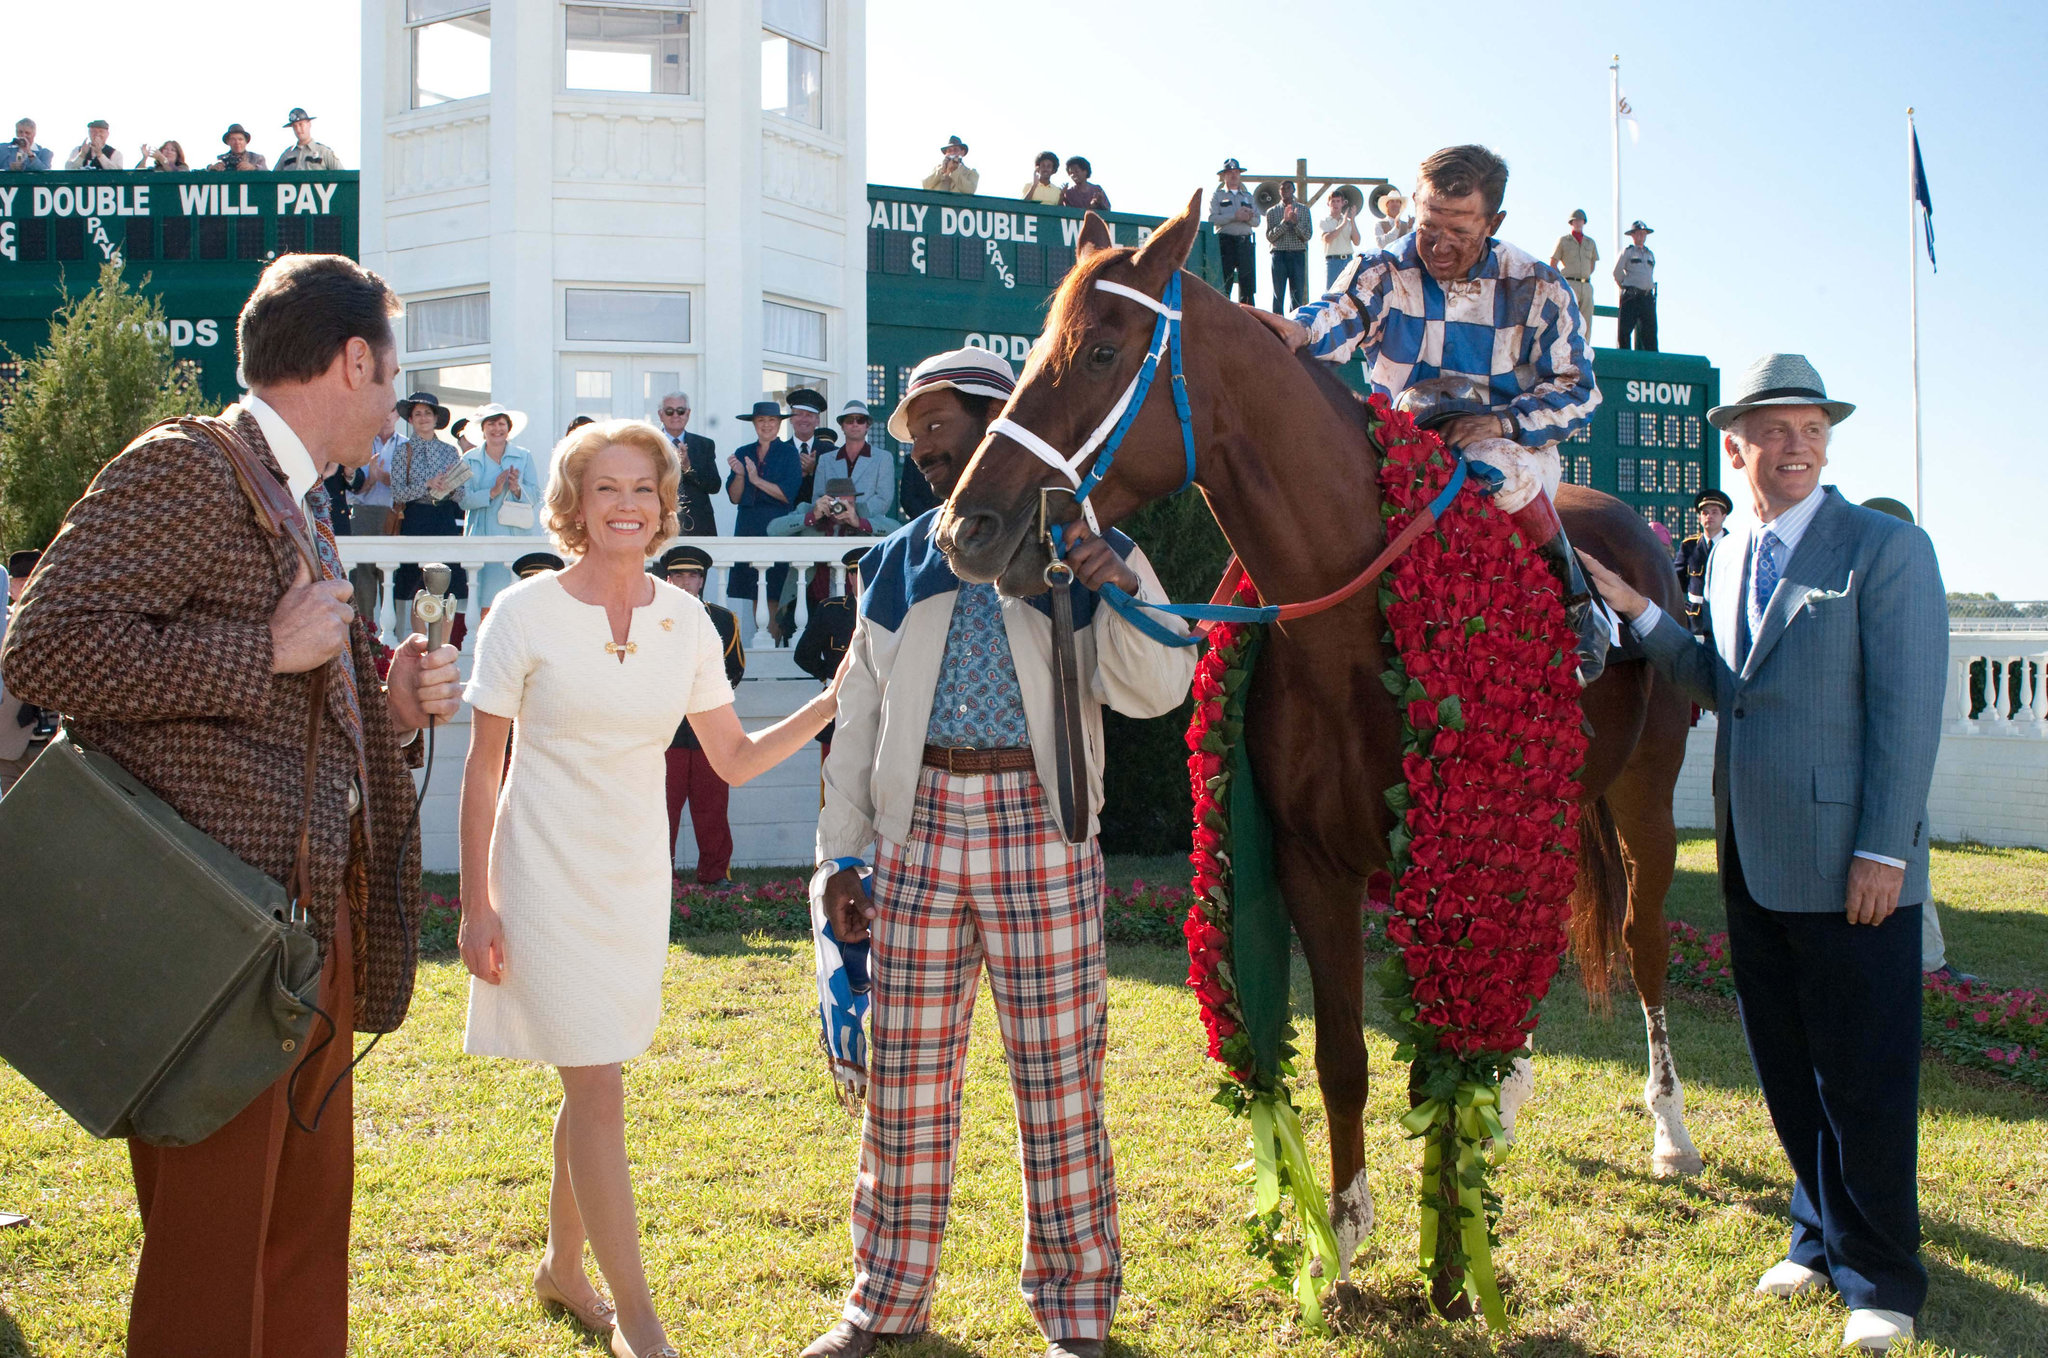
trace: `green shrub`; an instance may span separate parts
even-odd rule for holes
[[[1105,710],[1105,802],[1101,817],[1101,843],[1104,853],[1157,855],[1187,851],[1193,805],[1187,777],[1184,737],[1192,712],[1192,699],[1187,699],[1169,715],[1141,721]],[[1177,602],[1206,602],[1214,590],[1230,557],[1229,548],[1199,492],[1189,490],[1149,505],[1119,526],[1143,548],[1170,598]]]
[[[0,421],[0,543],[11,549],[42,547],[54,536],[65,514],[98,472],[142,430],[160,419],[207,409],[196,372],[175,362],[159,302],[124,283],[118,264],[103,267],[92,290],[64,305],[54,316],[47,344],[24,364],[24,372]]]

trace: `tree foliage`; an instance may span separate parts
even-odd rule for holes
[[[47,344],[28,362],[0,421],[0,543],[11,549],[45,546],[61,524],[64,515],[102,467],[146,427],[160,419],[207,409],[196,371],[175,362],[160,302],[124,282],[119,265],[103,266],[95,287],[55,312]]]
[[[1192,801],[1187,774],[1184,738],[1192,713],[1192,697],[1167,716],[1138,721],[1105,709],[1105,802],[1101,817],[1103,849],[1110,853],[1163,854],[1187,851],[1191,827]],[[1177,602],[1207,602],[1230,556],[1229,548],[1199,492],[1188,490],[1151,504],[1119,526],[1144,549],[1169,597]]]

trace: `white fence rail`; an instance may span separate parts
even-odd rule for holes
[[[463,566],[470,574],[472,586],[464,607],[468,631],[473,635],[480,620],[480,593],[472,582],[484,564],[509,564],[529,552],[554,549],[546,538],[479,536],[342,536],[337,540],[343,562],[351,567],[368,563],[384,571],[385,583],[375,620],[381,636],[388,642],[400,635],[397,603],[390,582],[400,565],[432,562]],[[752,565],[757,571],[755,590],[755,635],[745,641],[750,648],[765,649],[773,644],[765,629],[772,614],[767,594],[767,572],[772,565],[790,563],[807,573],[812,566],[830,568],[835,592],[845,587],[843,558],[852,548],[872,546],[879,538],[792,536],[688,538],[662,545],[661,551],[685,540],[710,552],[714,565],[704,595],[710,602],[726,602],[729,571],[735,566]],[[796,630],[799,636],[808,617],[808,593],[800,581],[796,594]]]

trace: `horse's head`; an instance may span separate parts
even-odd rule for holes
[[[1003,415],[1005,421],[1029,432],[1066,462],[1076,456],[1129,392],[1151,347],[1159,314],[1121,288],[1157,301],[1183,267],[1198,232],[1200,193],[1138,248],[1115,247],[1105,223],[1091,211],[1084,220],[1077,242],[1077,261],[1053,299],[1044,337],[1034,349]],[[1071,478],[999,426],[984,437],[938,519],[938,540],[956,574],[967,581],[996,582],[1006,594],[1025,595],[1043,591],[1048,554],[1039,534],[1041,489],[1054,488],[1046,502],[1053,523],[1069,523],[1081,517]],[[1182,485],[1188,466],[1165,363],[1116,451],[1112,473],[1093,491],[1089,501],[1104,528]],[[1076,477],[1086,477],[1100,454],[1099,449],[1073,469]]]

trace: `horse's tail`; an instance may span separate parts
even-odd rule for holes
[[[1573,954],[1590,1001],[1604,1010],[1607,1006],[1620,953],[1625,944],[1624,932],[1629,888],[1628,873],[1616,825],[1605,796],[1580,811],[1576,884],[1571,899],[1570,935]]]

